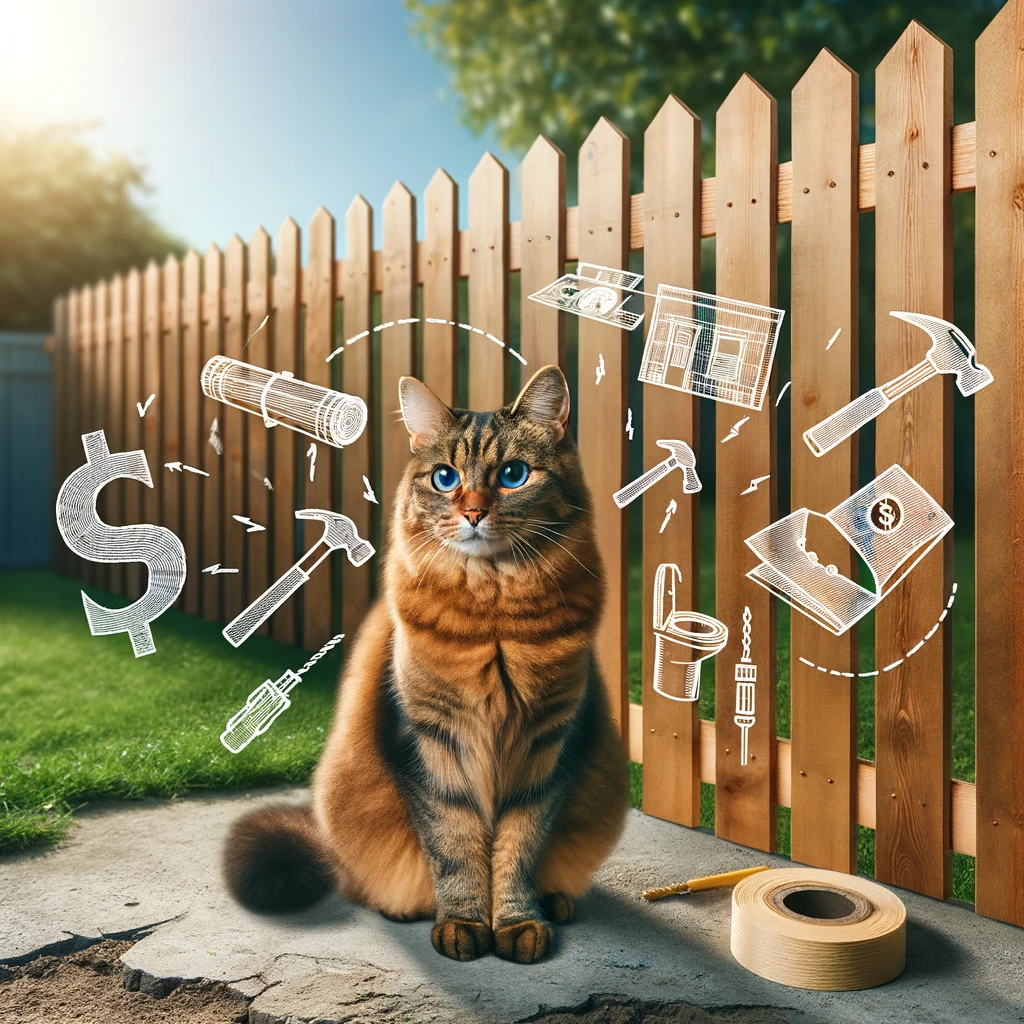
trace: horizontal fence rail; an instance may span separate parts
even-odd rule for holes
[[[467,393],[472,408],[495,408],[545,362],[567,367],[565,314],[527,299],[576,260],[627,268],[630,252],[643,252],[646,292],[661,284],[699,288],[702,238],[715,237],[716,291],[729,298],[776,306],[777,225],[791,222],[791,430],[779,439],[776,404],[785,387],[773,374],[765,404],[728,446],[718,443],[740,415],[723,403],[707,418],[691,396],[648,385],[639,408],[628,409],[630,355],[644,337],[586,320],[579,321],[575,421],[608,582],[608,600],[596,643],[616,721],[633,760],[644,763],[644,811],[688,826],[700,824],[700,783],[715,783],[715,828],[720,836],[769,851],[776,845],[776,808],[791,807],[792,856],[811,865],[856,871],[858,825],[876,829],[876,877],[941,899],[950,895],[952,852],[976,856],[977,912],[1024,926],[1024,779],[1018,756],[1024,728],[1024,655],[1017,624],[1024,619],[1024,336],[1024,185],[1024,0],[1009,0],[979,40],[976,122],[952,125],[952,50],[913,21],[876,69],[875,143],[859,144],[858,74],[824,49],[793,89],[792,162],[777,163],[776,99],[745,74],[716,113],[716,177],[701,180],[701,118],[669,96],[643,137],[643,192],[630,196],[630,143],[609,119],[600,119],[580,149],[577,208],[566,207],[566,158],[547,138],[538,138],[520,168],[522,220],[509,222],[509,171],[487,153],[468,180],[469,226],[458,229],[459,185],[439,169],[422,194],[424,238],[416,239],[417,196],[396,182],[380,209],[382,246],[373,250],[375,210],[359,196],[344,214],[342,257],[335,218],[320,207],[307,227],[309,259],[301,266],[302,229],[289,217],[273,240],[265,231],[74,290],[54,303],[54,489],[83,461],[81,434],[103,428],[112,450],[145,449],[156,486],[116,480],[101,495],[101,515],[114,525],[147,521],[167,525],[183,538],[191,570],[179,603],[185,612],[220,622],[236,614],[318,540],[319,525],[296,528],[296,508],[339,508],[384,552],[395,487],[409,454],[398,412],[397,379],[417,372],[448,403]],[[781,498],[775,465],[780,440],[793,456],[789,506],[825,512],[857,490],[857,438],[816,460],[802,443],[802,432],[864,390],[857,381],[859,214],[875,212],[875,379],[888,381],[922,358],[921,334],[887,313],[906,309],[952,320],[952,195],[976,191],[977,350],[997,379],[975,399],[977,490],[977,784],[951,779],[951,638],[949,617],[912,659],[903,657],[935,621],[952,588],[952,537],[932,551],[880,606],[876,618],[875,763],[857,758],[857,630],[835,638],[797,612],[792,615],[791,741],[775,736],[775,600],[743,576],[754,562],[743,540],[776,519]],[[716,720],[700,721],[696,703],[671,703],[653,692],[652,593],[659,565],[676,565],[677,602],[699,609],[698,501],[683,495],[667,529],[664,508],[680,489],[673,479],[652,486],[643,503],[643,705],[628,703],[626,515],[609,498],[628,478],[627,412],[643,425],[645,468],[662,458],[658,438],[678,438],[697,448],[700,429],[714,433],[716,460],[716,614],[730,627],[729,645],[716,656]],[[362,397],[371,419],[358,442],[340,452],[204,397],[197,384],[202,363],[218,353]],[[947,510],[952,510],[952,379],[942,374],[898,400],[876,420],[875,471],[899,463]],[[353,637],[372,599],[374,569],[342,563],[315,577],[261,629],[280,641],[316,648],[338,628]],[[59,572],[130,598],[142,592],[141,566],[84,563],[60,544],[54,556]],[[757,714],[749,734],[749,764],[741,767],[734,699],[744,617],[748,611]],[[519,337],[509,337],[515,273],[519,273]],[[460,380],[460,352],[468,337],[468,377]],[[855,567],[848,551],[836,563],[845,576]],[[218,562],[239,574],[199,573]],[[239,516],[268,528],[249,534]]]

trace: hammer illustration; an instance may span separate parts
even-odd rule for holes
[[[920,327],[932,337],[932,344],[924,360],[894,379],[863,394],[804,433],[804,440],[815,456],[820,457],[835,447],[877,416],[896,400],[930,378],[942,373],[955,374],[957,386],[964,396],[972,395],[992,382],[994,378],[990,371],[976,361],[976,352],[971,342],[955,325],[939,318],[923,314],[891,311],[890,315]]]
[[[224,628],[223,635],[234,647],[238,647],[289,598],[309,579],[315,569],[335,550],[345,549],[351,565],[360,566],[375,554],[375,549],[370,543],[360,537],[352,520],[342,514],[322,509],[307,509],[295,511],[296,519],[321,520],[325,527],[322,538],[295,564]]]
[[[681,469],[684,475],[684,485],[683,490],[685,494],[701,491],[702,485],[695,469],[696,461],[694,453],[688,444],[680,440],[670,439],[657,440],[657,445],[669,451],[670,456],[615,493],[612,498],[620,509],[624,508],[655,483],[676,468]]]

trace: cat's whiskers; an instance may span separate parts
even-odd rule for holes
[[[583,563],[567,548],[552,537],[547,534],[535,529],[524,527],[527,531],[543,538],[563,550],[587,572],[596,579],[600,577],[591,569]]]
[[[551,566],[549,560],[529,541],[515,533],[515,541],[528,547],[535,554],[536,558],[530,558],[531,564],[550,575],[568,613],[569,608],[559,583],[557,574]],[[544,567],[537,564],[537,558],[544,562]],[[529,557],[525,552],[523,557]]]

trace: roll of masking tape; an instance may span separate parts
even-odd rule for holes
[[[898,897],[878,884],[860,877],[808,868],[766,870],[742,880],[732,891],[731,951],[736,960],[750,972],[780,984],[809,990],[844,991],[868,988],[889,982],[904,970],[906,909]]]

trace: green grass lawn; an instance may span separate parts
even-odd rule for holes
[[[169,611],[153,624],[157,653],[135,660],[127,634],[95,638],[89,635],[77,583],[44,572],[0,574],[0,850],[21,849],[34,843],[59,840],[71,825],[74,809],[97,800],[179,795],[191,790],[305,782],[317,760],[333,708],[335,681],[345,643],[308,673],[293,694],[293,704],[270,729],[239,754],[231,755],[218,740],[225,723],[256,685],[304,662],[304,653],[255,636],[236,652],[224,640],[218,627]],[[973,548],[969,541],[956,543],[956,576],[959,586],[954,613],[954,695],[953,776],[974,781],[973,602]],[[779,602],[777,732],[789,736],[789,607]],[[640,566],[638,560],[630,569],[630,699],[641,700]],[[713,509],[704,508],[702,518],[701,609],[714,610]],[[873,684],[865,679],[860,686],[860,755],[874,757]],[[973,902],[974,858],[954,854],[954,896]],[[708,660],[702,673],[701,717],[714,719],[714,665]],[[869,615],[860,628],[861,668],[873,668],[873,623]],[[874,832],[861,828],[859,870],[868,876],[873,872]],[[714,786],[702,785],[702,825],[714,827]],[[789,811],[779,808],[778,852],[789,854]],[[639,807],[642,767],[633,764],[633,803]],[[97,591],[92,595],[112,606],[126,602]]]
[[[224,789],[276,783],[305,782],[316,762],[332,712],[341,645],[308,672],[292,694],[293,702],[265,735],[234,756],[218,740],[226,722],[257,684],[303,664],[306,654],[256,636],[235,652],[221,636],[220,629],[170,610],[152,625],[157,653],[135,660],[127,634],[93,638],[87,627],[77,583],[44,572],[0,573],[0,850],[19,849],[40,841],[57,841],[67,832],[75,808],[97,800],[179,795],[194,789]],[[102,594],[109,607],[127,602]]]

